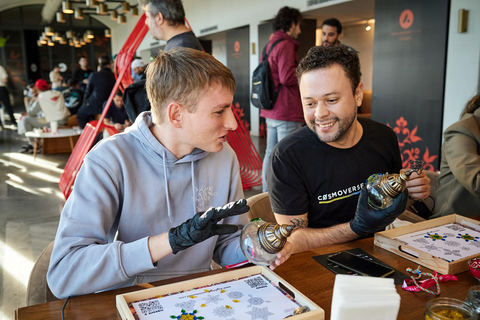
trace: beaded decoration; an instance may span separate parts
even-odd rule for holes
[[[430,273],[422,272],[418,268],[414,270],[410,269],[412,268],[407,268],[406,271],[412,274],[410,277],[413,281],[416,286],[421,290],[427,293],[437,296],[441,293],[441,291],[438,279],[436,272],[434,274]],[[436,291],[436,292],[427,289],[418,284],[417,280],[419,280],[422,276],[423,275],[428,276],[435,281],[437,290]]]

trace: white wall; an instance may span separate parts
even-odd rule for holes
[[[362,75],[361,80],[364,85],[364,90],[372,90],[373,59],[374,33],[375,27],[374,23],[371,23],[372,30],[366,32],[365,25],[344,26],[342,33],[341,42],[346,45],[350,46],[359,52],[359,57]]]
[[[446,81],[443,124],[443,130],[459,119],[460,114],[467,101],[479,92],[480,62],[480,1],[464,0],[452,0],[451,4],[449,34],[447,56]],[[466,33],[458,33],[458,13],[459,9],[465,9],[469,10],[468,28]]]

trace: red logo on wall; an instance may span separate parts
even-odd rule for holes
[[[239,41],[235,41],[234,46],[234,50],[235,52],[239,52],[240,50],[240,45]]]
[[[400,16],[399,21],[400,26],[404,29],[408,29],[412,24],[414,20],[414,16],[412,11],[408,9],[407,9],[403,11]]]

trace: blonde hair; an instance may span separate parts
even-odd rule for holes
[[[213,83],[217,83],[229,89],[232,94],[235,93],[236,87],[234,76],[230,70],[208,53],[188,48],[179,47],[163,53],[158,56],[148,65],[146,73],[146,87],[147,93],[151,106],[152,115],[154,123],[161,124],[164,120],[166,107],[173,101],[177,102],[184,106],[188,112],[195,112],[198,100]]]

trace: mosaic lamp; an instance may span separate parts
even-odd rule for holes
[[[276,260],[277,254],[285,245],[287,237],[289,237],[294,229],[298,227],[305,228],[308,223],[308,219],[291,219],[292,225],[281,225],[264,221],[260,218],[255,218],[250,221],[242,230],[240,238],[240,245],[244,254],[251,263],[262,266],[268,266]]]
[[[374,174],[369,177],[366,182],[366,186],[368,194],[368,203],[370,208],[377,209],[385,209],[392,205],[395,198],[405,190],[407,182],[413,172],[422,173],[425,162],[421,160],[410,161],[411,169],[405,172],[392,174]]]

